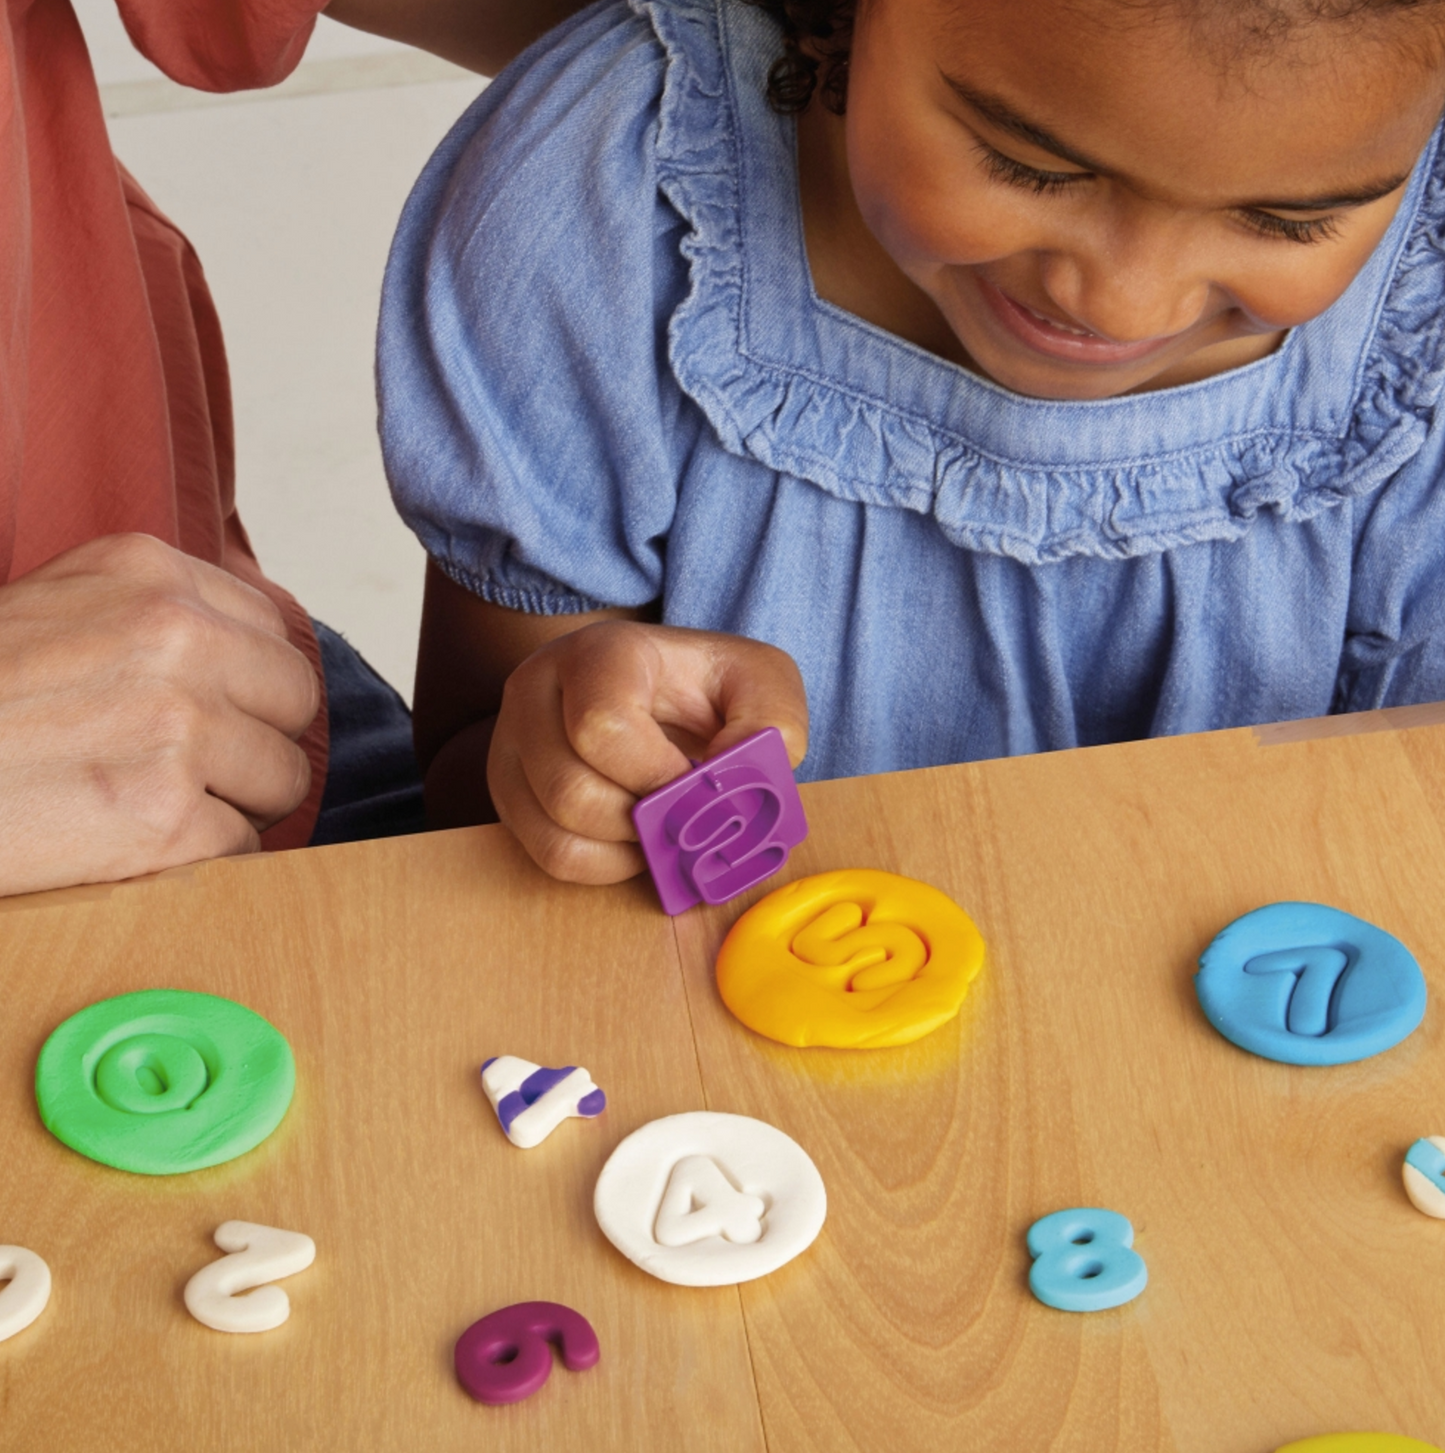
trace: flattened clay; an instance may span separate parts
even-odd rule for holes
[[[1194,983],[1201,1008],[1217,1031],[1239,1047],[1266,1058],[1294,1065],[1326,1066],[1354,1062],[1388,1050],[1412,1033],[1425,1016],[1427,985],[1417,963],[1405,945],[1388,932],[1341,910],[1313,903],[1279,901],[1248,913],[1221,930],[1202,955]]]
[[[830,872],[795,881],[767,895],[737,920],[718,953],[716,968],[718,991],[732,1013],[755,1032],[788,1045],[875,1048],[903,1045],[921,1038],[955,1017],[984,960],[984,943],[971,919],[957,904],[933,886],[887,872],[861,869]]]
[[[1282,1447],[1276,1453],[1443,1453],[1438,1447],[1407,1436],[1379,1433],[1345,1433],[1308,1438]]]
[[[622,1141],[603,1168],[594,1192],[594,1208],[600,1228],[617,1249],[651,1275],[678,1285],[715,1286],[735,1284],[770,1274],[808,1248],[819,1233],[826,1215],[826,1194],[822,1179],[807,1153],[782,1131],[750,1117],[694,1111],[650,1122]]]
[[[177,1174],[224,1163],[259,1145],[276,1129],[289,1107],[295,1084],[294,1060],[285,1038],[261,1016],[237,1003],[208,994],[174,990],[145,990],[94,1003],[61,1024],[43,1046],[36,1067],[36,1097],[42,1121],[55,1137],[90,1159],[121,1169],[151,1175]]]

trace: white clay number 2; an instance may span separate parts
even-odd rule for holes
[[[11,1245],[0,1245],[0,1281],[9,1281],[0,1291],[0,1342],[5,1340],[26,1328],[38,1318],[47,1305],[51,1291],[51,1273],[45,1261],[34,1252],[22,1247]]]
[[[269,1283],[304,1270],[313,1263],[316,1248],[311,1238],[303,1234],[235,1220],[224,1223],[215,1231],[214,1241],[227,1255],[202,1268],[189,1280],[183,1296],[188,1310],[198,1321],[215,1330],[234,1333],[267,1331],[280,1326],[289,1318],[290,1304],[286,1291]]]
[[[762,1198],[739,1191],[713,1159],[703,1154],[684,1157],[673,1168],[655,1221],[654,1236],[660,1246],[681,1248],[718,1235],[732,1244],[753,1244],[763,1235],[762,1219],[767,1208]]]

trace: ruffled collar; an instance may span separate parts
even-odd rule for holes
[[[793,123],[768,109],[764,80],[779,46],[777,29],[762,12],[737,0],[629,0],[653,27],[669,58],[655,143],[659,186],[690,229],[682,244],[691,288],[670,319],[670,362],[681,387],[701,406],[725,448],[851,501],[928,512],[953,544],[1034,564],[1084,555],[1117,559],[1241,535],[1263,510],[1295,522],[1379,488],[1420,449],[1445,380],[1441,298],[1445,298],[1445,186],[1433,137],[1387,236],[1345,295],[1326,313],[1293,331],[1272,357],[1196,384],[1111,400],[1061,403],[1016,395],[819,300],[812,291],[798,201]]]

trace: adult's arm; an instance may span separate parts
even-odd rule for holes
[[[138,49],[176,82],[199,89],[222,92],[277,85],[300,63],[319,11],[347,25],[422,48],[482,74],[494,75],[536,38],[582,6],[582,0],[334,0],[328,8],[319,0],[117,0],[126,29]]]
[[[332,0],[325,13],[336,21],[426,50],[484,75],[494,75],[538,37],[582,7],[584,0],[477,0]]]

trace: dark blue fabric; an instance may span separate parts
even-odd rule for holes
[[[311,840],[312,846],[409,834],[426,831],[421,778],[414,753],[410,712],[402,699],[343,637],[320,622],[313,621],[324,670],[330,726],[328,773],[318,821]]]

